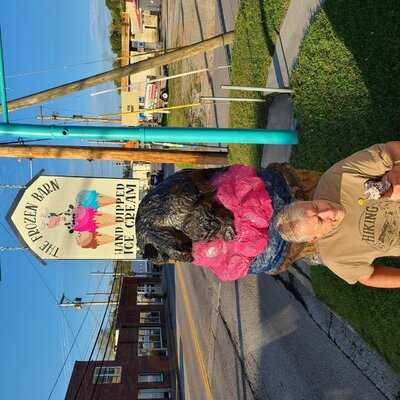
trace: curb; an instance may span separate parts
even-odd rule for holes
[[[316,324],[340,350],[379,391],[389,400],[400,400],[400,377],[381,356],[371,349],[355,330],[325,304],[316,298],[309,276],[309,266],[303,262],[298,262],[283,273],[275,277],[299,301]],[[274,61],[269,68],[267,80],[267,86],[289,85],[289,77],[297,55],[298,49],[289,49],[288,38],[293,39],[290,34],[296,19],[296,11],[290,17],[286,16],[281,28],[279,45],[274,56]],[[268,115],[267,129],[296,129],[296,124],[291,97],[287,95],[278,95],[273,98]],[[289,161],[291,146],[272,146],[264,145],[261,167],[265,167],[272,162],[282,162]],[[303,5],[292,3],[293,9],[307,16],[306,21],[317,12],[324,0],[306,0]],[[304,33],[304,28],[296,38],[300,45]]]
[[[167,338],[168,347],[169,355],[169,362],[171,370],[171,375],[172,391],[174,395],[174,400],[183,400],[182,394],[180,388],[181,388],[179,372],[179,365],[178,360],[177,345],[176,341],[177,337],[176,332],[176,322],[174,323],[172,315],[170,295],[169,288],[169,279],[167,273],[164,268],[162,275],[162,285],[164,289],[167,289],[167,298],[165,304],[165,311]]]
[[[306,271],[310,267],[306,264],[301,262],[296,265],[290,267],[288,271],[278,276],[278,280],[290,291],[303,306],[312,319],[317,325],[341,351],[378,390],[389,400],[398,400],[400,393],[400,377],[381,356],[371,349],[368,345],[355,330],[325,304],[317,299]]]

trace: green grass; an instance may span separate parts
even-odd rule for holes
[[[390,290],[373,288],[369,288],[359,284],[350,286],[331,272],[326,268],[321,266],[316,266],[312,268],[312,278],[313,286],[318,297],[345,319],[358,331],[360,335],[386,359],[397,372],[400,372],[400,334],[399,330],[400,318],[400,295],[399,290]]]
[[[327,0],[323,10],[311,26],[301,48],[298,65],[293,74],[291,84],[295,90],[295,110],[300,129],[300,143],[295,149],[293,161],[297,166],[312,167],[324,170],[334,162],[356,151],[374,143],[397,139],[399,130],[400,82],[398,78],[400,71],[399,57],[400,53],[400,26],[397,21],[400,16],[400,3],[395,0],[383,0],[378,2],[371,0]]]
[[[177,127],[186,127],[190,125],[190,120],[186,109],[177,109],[175,110],[171,110],[169,114],[167,114],[166,121],[166,126]],[[171,106],[177,105],[184,104],[182,97],[182,80],[178,78],[179,79],[171,79],[168,83],[168,92],[169,96],[168,105]],[[182,65],[180,62],[172,64],[168,68],[168,73],[170,76],[182,72]]]
[[[235,39],[233,48],[230,78],[232,85],[255,86],[265,86],[268,69],[274,49],[276,34],[275,30],[279,29],[290,0],[242,0],[235,26]],[[231,103],[230,110],[230,126],[237,128],[264,128],[266,123],[267,107],[261,103]],[[262,152],[262,145],[229,145],[229,152],[230,162],[256,165],[260,164]],[[235,97],[257,97],[257,94],[249,92],[231,92]]]
[[[295,147],[292,162],[298,167],[324,170],[340,159],[372,144],[397,139],[400,126],[399,112],[400,108],[400,39],[400,3],[395,0],[352,0],[327,0],[323,9],[314,20],[302,45],[297,66],[292,76],[291,84],[295,91],[294,101],[296,117],[299,123],[300,144]],[[358,284],[353,286],[347,285],[326,268],[314,267],[311,275],[313,286],[318,296],[349,322],[374,347],[385,357],[396,370],[400,372],[400,290],[371,289]]]

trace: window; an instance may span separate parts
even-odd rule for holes
[[[151,264],[151,269],[153,274],[161,274],[161,267],[162,266],[158,265]]]
[[[163,373],[142,373],[138,375],[138,383],[163,383],[164,379],[164,377]]]
[[[155,323],[160,323],[160,312],[158,311],[153,311],[151,312],[140,312],[140,324]]]
[[[149,399],[153,400],[156,399],[168,399],[170,398],[170,394],[169,390],[161,389],[140,389],[138,395],[138,400],[142,400]]]
[[[161,286],[158,284],[147,283],[145,284],[139,284],[137,290],[137,304],[163,304],[164,300],[163,298]]]
[[[138,356],[141,357],[152,357],[156,356],[159,357],[163,356],[167,356],[168,354],[167,348],[150,348],[152,349],[147,348],[143,348],[143,347],[141,344],[138,349]]]
[[[144,356],[161,355],[166,354],[166,350],[163,344],[161,330],[161,328],[149,328],[140,328],[138,334],[138,356]]]
[[[161,291],[161,286],[158,284],[148,283],[144,283],[146,284],[139,284],[137,289],[138,293],[160,293]]]
[[[121,381],[121,372],[122,368],[119,366],[115,367],[96,367],[94,372],[93,379],[93,384],[105,384],[120,383]]]

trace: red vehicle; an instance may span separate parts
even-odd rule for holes
[[[164,107],[166,102],[168,99],[168,94],[167,90],[163,87],[161,82],[157,81],[155,82],[148,82],[146,85],[146,89],[144,107],[146,109],[151,109],[160,108]],[[154,76],[148,76],[147,79],[148,81],[152,81],[157,78]],[[147,114],[150,115],[152,114]]]

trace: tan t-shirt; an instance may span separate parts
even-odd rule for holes
[[[314,195],[314,199],[325,199],[342,205],[346,213],[342,223],[325,237],[317,242],[317,248],[322,262],[336,274],[350,284],[354,284],[362,277],[369,277],[373,271],[372,262],[379,257],[400,255],[400,202],[385,199],[371,200],[366,200],[364,189],[364,183],[369,179],[382,176],[393,167],[392,162],[383,145],[375,145],[358,152],[333,166],[321,177]]]

